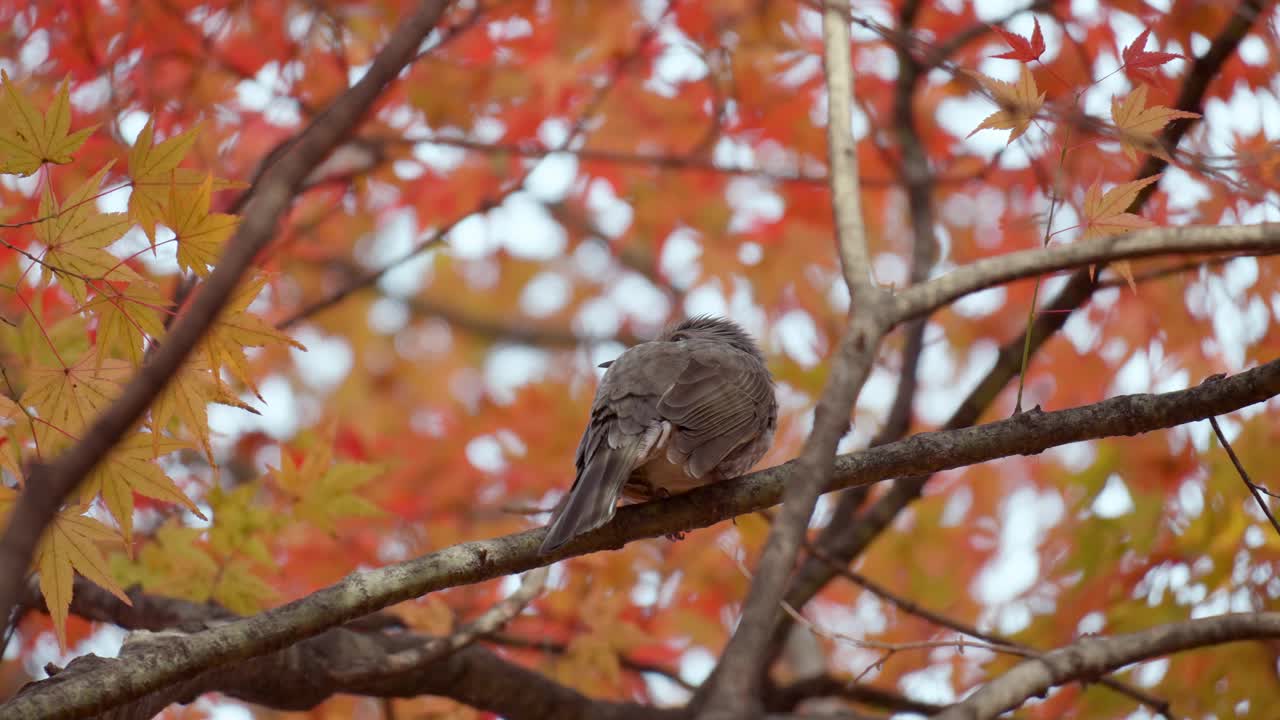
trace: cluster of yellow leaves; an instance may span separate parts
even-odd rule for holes
[[[37,215],[2,229],[5,244],[30,259],[20,281],[4,286],[28,312],[0,327],[0,345],[5,351],[5,391],[0,398],[0,527],[17,500],[29,461],[52,459],[79,440],[98,414],[117,398],[154,343],[163,342],[166,315],[178,310],[161,287],[109,250],[131,227],[140,226],[155,250],[159,225],[172,230],[180,270],[205,277],[238,225],[236,216],[210,211],[213,192],[233,186],[204,172],[179,167],[197,139],[196,127],[157,143],[149,121],[128,153],[128,174],[121,177],[109,162],[69,192],[58,192],[50,165],[69,164],[95,128],[73,130],[68,84],[65,80],[41,110],[38,98],[3,75],[0,79],[0,174],[30,175],[44,168]],[[245,408],[226,378],[254,391],[246,348],[296,342],[249,309],[267,280],[256,276],[244,282],[200,346],[160,396],[144,425],[125,437],[91,473],[40,539],[34,566],[61,645],[66,643],[65,627],[75,572],[129,602],[119,583],[140,583],[147,589],[203,601],[212,598],[239,612],[256,611],[273,594],[256,569],[272,563],[261,536],[280,522],[254,499],[259,483],[232,490],[206,489],[198,505],[160,463],[174,453],[197,446],[213,461],[206,407],[216,402]],[[377,470],[333,463],[330,455],[318,455],[284,473],[300,493],[299,514],[328,529],[343,514],[371,514],[375,509],[354,494]],[[170,516],[134,553],[135,492],[205,520],[201,507],[213,509],[213,524],[206,528],[184,527],[179,516]],[[131,187],[127,213],[100,212],[98,197]],[[108,562],[103,549],[126,549],[130,554]],[[46,307],[45,293],[66,298],[59,308]]]

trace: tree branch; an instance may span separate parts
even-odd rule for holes
[[[997,634],[983,632],[973,626],[938,613],[892,591],[858,572],[849,569],[818,547],[812,546],[808,548],[816,558],[827,564],[840,576],[870,592],[905,612],[916,616],[932,624],[997,645],[1002,645],[1034,655],[1044,652]],[[1147,693],[1116,678],[1102,677],[1097,682],[1150,707],[1159,714],[1172,720],[1168,702]]]
[[[965,295],[1003,283],[1062,270],[1154,255],[1239,252],[1259,253],[1280,252],[1280,223],[1262,223],[1255,225],[1225,226],[1193,226],[1154,228],[1117,236],[1099,238],[1070,244],[1009,253],[976,261],[921,285],[910,287],[895,296],[896,309],[903,319],[914,318],[946,305]]]
[[[934,716],[935,720],[985,720],[1020,706],[1032,697],[1042,696],[1053,687],[1075,681],[1087,682],[1129,664],[1175,652],[1236,641],[1280,637],[1280,612],[1224,615],[1164,625],[1133,633],[1108,637],[1085,636],[1072,644],[1019,664],[1007,673],[976,691],[966,699]]]
[[[611,720],[639,720],[668,717],[666,712],[642,705],[591,699],[532,670],[509,661],[478,645],[468,646],[425,664],[395,672],[388,670],[392,658],[417,652],[447,640],[404,631],[397,623],[370,623],[371,616],[327,631],[280,651],[208,671],[200,671],[97,716],[103,720],[147,720],[172,703],[189,703],[202,694],[214,692],[279,710],[307,710],[337,693],[393,698],[435,695],[516,720],[540,720],[546,717]],[[143,656],[149,645],[238,619],[220,606],[146,594],[133,587],[129,592],[130,606],[89,582],[77,579],[71,611],[84,618],[145,632],[131,636],[122,650],[123,659]],[[55,688],[83,675],[108,671],[116,661],[89,655],[76,659],[50,679],[28,685],[23,693],[39,688]],[[516,594],[476,621],[481,624],[506,613],[521,597]],[[27,606],[44,608],[42,598],[32,589]],[[352,671],[373,670],[360,678]]]
[[[1002,346],[992,368],[955,411],[943,429],[962,428],[976,423],[1006,384],[1020,372],[1024,346],[1033,354],[1065,324],[1071,313],[1088,302],[1097,286],[1093,272],[1086,268],[1072,274],[1068,282],[1021,334]],[[890,525],[903,509],[921,495],[929,476],[901,478],[870,507],[862,511],[856,519],[824,534],[824,546],[847,563],[862,553],[881,532]],[[1211,81],[1216,77],[1260,15],[1262,0],[1243,0],[1236,12],[1214,39],[1208,51],[1194,62],[1182,86],[1176,105],[1177,109],[1202,115],[1204,99]],[[822,563],[809,563],[799,572],[787,600],[795,607],[802,607],[833,575]],[[1167,149],[1175,148],[1194,122],[1189,119],[1179,119],[1170,123],[1161,135],[1161,145]],[[1148,177],[1162,171],[1168,162],[1151,154],[1133,177]],[[1153,184],[1143,189],[1129,210],[1135,213],[1157,187]]]
[[[804,477],[805,464],[798,460],[730,481],[712,484],[669,499],[620,508],[613,521],[546,556],[536,553],[546,529],[540,528],[497,538],[463,543],[401,563],[350,575],[336,584],[273,610],[151,647],[142,656],[110,662],[102,670],[65,683],[56,691],[39,687],[0,706],[0,716],[75,718],[133,699],[204,670],[270,652],[395,603],[449,587],[470,584],[542,566],[564,558],[623,546],[629,542],[699,528],[779,503],[785,486]],[[1118,435],[1134,435],[1227,413],[1280,394],[1280,359],[1224,379],[1176,392],[1120,396],[1090,405],[1049,413],[1034,411],[983,426],[918,434],[908,439],[837,458],[829,490],[878,482],[889,478],[927,474],[1017,454],[1036,454],[1060,445]]]
[[[121,395],[86,431],[80,441],[49,465],[34,467],[0,541],[0,617],[8,617],[19,596],[38,539],[69,493],[138,421],[221,311],[259,250],[272,239],[280,218],[303,179],[360,120],[386,86],[396,78],[443,13],[445,0],[425,0],[414,14],[398,27],[363,77],[320,115],[281,159],[266,171],[237,231],[211,275],[150,361],[145,363]]]
[[[848,429],[850,412],[869,373],[881,340],[896,321],[886,295],[872,283],[860,197],[856,144],[852,130],[853,71],[847,0],[827,0],[823,13],[824,65],[828,103],[827,138],[833,211],[839,257],[851,300],[849,323],[815,411],[813,428],[796,463],[798,478],[787,487],[784,505],[772,526],[735,631],[699,698],[699,718],[750,718],[763,715],[761,690],[767,669],[771,639],[780,614],[779,609],[817,499],[829,483],[838,442]]]

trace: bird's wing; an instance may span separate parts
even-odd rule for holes
[[[690,344],[687,364],[657,405],[658,414],[672,425],[671,437],[667,445],[668,457],[672,462],[683,464],[690,475],[702,479],[736,449],[760,436],[772,421],[775,404],[774,391],[768,371],[756,358],[716,342]]]
[[[613,362],[598,388],[590,419],[576,452],[577,477],[563,503],[555,510],[540,552],[545,555],[577,536],[603,525],[614,515],[619,494],[634,469],[647,461],[660,446],[666,431],[657,408],[663,394],[683,369],[685,361],[680,354],[670,352],[676,347],[668,343],[646,343],[629,349]]]

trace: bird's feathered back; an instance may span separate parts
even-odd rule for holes
[[[576,457],[577,474],[572,489],[554,513],[540,551],[547,554],[577,536],[601,526],[611,518],[624,487],[631,498],[682,492],[695,486],[744,474],[768,450],[776,424],[777,407],[772,380],[759,347],[739,325],[723,318],[699,316],[674,324],[653,341],[633,346],[613,361],[601,382]]]

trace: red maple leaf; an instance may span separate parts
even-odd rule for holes
[[[1034,28],[1031,38],[1029,39],[998,26],[991,26],[993,30],[1001,36],[1010,46],[1013,50],[993,57],[1019,60],[1023,62],[1031,62],[1037,60],[1044,53],[1046,48],[1044,39],[1037,19],[1036,18]]]
[[[1141,33],[1131,44],[1124,48],[1122,55],[1126,69],[1134,71],[1148,70],[1159,66],[1171,60],[1183,58],[1181,54],[1164,52],[1149,52],[1144,49],[1150,31],[1149,27]]]

